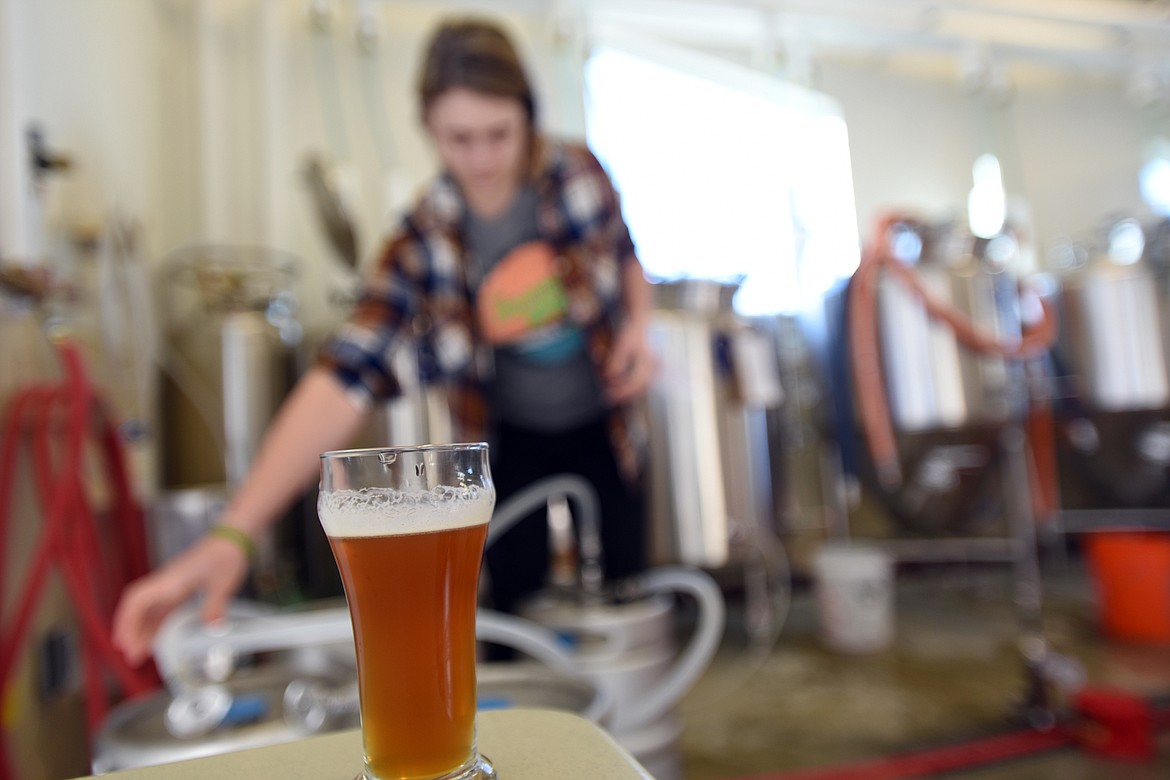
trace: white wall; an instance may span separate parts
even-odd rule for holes
[[[1016,125],[1024,179],[1023,184],[1031,203],[1039,236],[1049,241],[1063,234],[1083,239],[1087,231],[1097,228],[1108,215],[1119,210],[1146,214],[1139,187],[1138,175],[1147,141],[1145,123],[1119,84],[1083,84],[1022,93],[1016,101]]]
[[[59,181],[40,206],[48,207],[47,219],[83,222],[114,201],[150,219],[160,215],[151,180],[158,163],[155,45],[151,13],[144,13],[143,3],[127,0],[90,3],[81,0],[5,0],[19,45],[4,49],[2,71],[18,76],[19,105],[6,107],[5,130],[21,144],[14,157],[5,159],[5,184],[21,177],[13,167],[27,165],[25,135],[31,119],[40,125],[51,148],[66,152],[75,164],[66,179]],[[42,235],[35,240],[17,242],[43,252]],[[13,244],[11,235],[4,251],[19,255],[27,251]],[[22,207],[5,197],[3,207],[9,214]]]
[[[1018,87],[1008,102],[999,106],[964,93],[955,80],[892,72],[870,66],[822,62],[817,87],[840,101],[848,125],[859,225],[865,234],[879,212],[891,208],[904,208],[933,217],[962,216],[971,182],[971,165],[977,155],[991,150],[1000,155],[1008,195],[1023,196],[1030,211],[1041,262],[1046,248],[1061,234],[1084,240],[1106,215],[1119,210],[1144,211],[1137,180],[1144,142],[1142,117],[1117,84],[1095,79],[1057,79]]]
[[[824,63],[816,87],[839,101],[848,128],[859,228],[865,235],[878,212],[886,208],[904,207],[942,216],[960,207],[970,183],[970,161],[974,159],[973,134],[966,123],[967,107],[956,89],[937,82],[917,80],[872,69]]]

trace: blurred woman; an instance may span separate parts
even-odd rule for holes
[[[303,377],[271,425],[247,479],[235,493],[219,525],[187,551],[127,589],[114,616],[114,640],[134,663],[145,659],[162,619],[191,596],[201,595],[204,619],[217,619],[245,579],[254,542],[317,475],[319,453],[348,445],[375,405],[401,391],[389,359],[404,340],[416,346],[423,380],[446,387],[462,440],[490,440],[498,504],[539,478],[564,473],[581,475],[594,486],[600,498],[605,575],[610,581],[636,573],[644,566],[644,521],[631,404],[645,392],[654,369],[645,334],[651,295],[611,183],[596,158],[583,146],[550,141],[537,133],[536,100],[514,46],[497,26],[477,19],[443,23],[430,42],[417,85],[423,123],[443,168],[387,241],[351,316],[324,345],[317,365]],[[544,583],[548,566],[548,528],[543,515],[535,514],[521,522],[487,550],[492,606],[509,612]]]

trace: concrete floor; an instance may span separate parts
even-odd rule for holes
[[[679,706],[686,726],[681,744],[687,780],[724,780],[823,767],[967,741],[1019,726],[1018,705],[1024,691],[1024,676],[1016,648],[1017,626],[1012,606],[1010,572],[1006,566],[949,564],[898,575],[896,590],[896,639],[890,650],[866,656],[848,656],[826,650],[821,645],[815,607],[808,589],[798,587],[779,641],[765,653],[748,648],[740,604],[729,602],[729,627],[719,654],[705,675]],[[1055,650],[1081,663],[1088,681],[1146,695],[1170,694],[1170,648],[1128,646],[1104,640],[1095,624],[1092,587],[1076,555],[1045,561],[1045,635]],[[971,780],[1130,778],[1170,778],[1170,742],[1162,735],[1155,761],[1148,763],[1104,761],[1073,747],[960,774]],[[1063,711],[1068,698],[1056,690]]]

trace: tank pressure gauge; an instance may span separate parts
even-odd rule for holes
[[[900,262],[905,265],[910,266],[917,264],[921,257],[923,248],[923,239],[913,227],[905,223],[899,223],[891,228],[889,237],[891,254]]]
[[[1000,233],[988,241],[984,253],[985,259],[998,269],[1005,269],[1019,253],[1019,243],[1013,235],[1006,233]]]
[[[1128,218],[1118,222],[1110,229],[1108,237],[1108,257],[1114,263],[1120,265],[1132,265],[1138,262],[1143,256],[1145,245],[1145,233],[1136,219]]]

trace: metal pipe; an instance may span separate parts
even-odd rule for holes
[[[1006,426],[1000,436],[1000,446],[1003,454],[1002,471],[1004,478],[1005,510],[1012,537],[1017,544],[1017,557],[1014,563],[1015,607],[1020,628],[1019,647],[1025,667],[1027,689],[1022,707],[1024,716],[1034,728],[1052,728],[1055,724],[1056,718],[1049,690],[1046,668],[1050,653],[1043,626],[1042,599],[1043,591],[1028,476],[1029,465],[1026,450],[1026,437],[1023,425],[1017,422]]]
[[[1170,530],[1170,510],[1147,508],[1110,508],[1106,509],[1064,510],[1059,515],[1061,525],[1066,533],[1112,530]]]
[[[578,532],[582,587],[587,597],[600,598],[603,575],[603,552],[600,533],[600,513],[598,499],[591,485],[581,477],[567,474],[552,477],[536,482],[511,497],[496,509],[490,522],[486,545],[487,549],[514,525],[532,512],[546,505],[550,497],[565,496],[576,501],[577,512],[574,517]]]
[[[214,625],[205,625],[193,608],[182,609],[166,621],[155,642],[155,659],[166,683],[177,694],[201,690],[204,686],[186,687],[187,670],[192,663],[204,663],[212,655],[226,656],[230,660],[252,653],[354,642],[350,613],[345,607],[269,615],[255,615]],[[532,621],[488,610],[479,610],[476,619],[476,639],[512,646],[560,674],[586,682],[572,656],[562,647],[556,633]],[[581,715],[595,722],[604,722],[613,707],[612,697],[603,687],[590,685],[595,688],[595,696]],[[294,690],[293,702],[285,701],[291,711],[310,709],[321,702],[304,691],[299,697]],[[332,691],[339,709],[345,710],[344,696],[338,697],[339,691]]]

